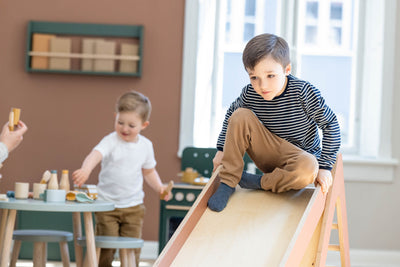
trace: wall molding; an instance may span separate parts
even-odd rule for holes
[[[376,159],[359,157],[355,157],[343,155],[344,174],[345,182],[370,182],[387,183],[391,183],[394,181],[395,171],[399,163],[397,159],[392,158],[384,159]]]

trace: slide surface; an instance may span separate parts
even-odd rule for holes
[[[279,266],[299,223],[314,192],[314,188],[308,188],[298,191],[293,191],[277,194],[259,190],[246,190],[238,187],[230,199],[226,208],[220,214],[207,208],[170,266],[187,266],[188,262],[192,266]]]

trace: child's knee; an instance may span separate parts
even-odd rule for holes
[[[300,189],[305,187],[309,185],[310,184],[314,183],[316,176],[317,178],[318,170],[318,162],[316,158],[312,155],[308,153],[304,153],[299,161],[298,169],[298,173],[299,175],[297,180],[296,189]]]
[[[238,109],[234,111],[229,119],[229,122],[230,124],[235,123],[240,123],[249,119],[250,115],[251,116],[255,114],[250,110],[245,108],[238,108]]]

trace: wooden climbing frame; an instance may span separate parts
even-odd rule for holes
[[[341,265],[346,267],[350,266],[347,220],[342,157],[338,155],[337,161],[332,171],[333,183],[327,194],[323,194],[320,186],[307,188],[301,190],[277,194],[260,190],[254,190],[238,189],[231,197],[225,210],[219,213],[210,211],[207,207],[207,201],[217,188],[219,184],[218,174],[220,167],[216,170],[166,246],[159,256],[154,266],[243,266],[244,257],[248,266],[279,266],[283,267],[300,266],[325,266],[328,250],[340,251]],[[338,231],[339,244],[335,245],[329,244],[330,236],[333,230]],[[337,222],[333,222],[336,209]]]

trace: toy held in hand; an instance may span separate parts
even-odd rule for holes
[[[169,200],[165,198],[170,194],[174,184],[175,183],[171,180],[168,184],[167,188],[165,189],[164,190],[160,195],[160,199],[163,200],[164,200],[168,201]]]

